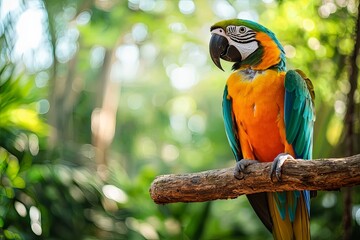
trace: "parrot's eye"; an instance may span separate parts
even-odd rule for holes
[[[246,28],[244,26],[240,26],[239,29],[239,33],[245,33],[246,32]]]

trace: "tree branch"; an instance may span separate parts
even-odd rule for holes
[[[282,167],[282,181],[279,181],[274,177],[272,182],[269,175],[271,163],[260,163],[251,165],[246,168],[246,172],[243,179],[239,180],[233,177],[234,168],[230,168],[220,169],[188,174],[173,174],[158,176],[152,183],[149,191],[152,199],[158,204],[163,204],[179,202],[201,202],[222,199],[232,199],[244,194],[249,194],[261,192],[268,192],[298,190],[333,190],[360,184],[360,154],[352,156],[334,159],[296,160],[287,160]]]

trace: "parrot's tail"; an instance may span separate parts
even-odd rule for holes
[[[306,199],[305,201],[304,196],[301,192],[297,191],[295,192],[269,193],[267,193],[267,197],[269,209],[273,225],[272,232],[275,240],[306,240],[310,239],[310,231],[309,216],[307,208]]]

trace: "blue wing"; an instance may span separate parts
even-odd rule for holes
[[[232,109],[232,101],[228,96],[228,90],[226,85],[225,87],[223,97],[223,115],[225,127],[226,135],[232,151],[236,159],[236,161],[240,161],[243,158],[240,146],[238,135],[238,131],[237,126],[234,115]]]
[[[285,89],[284,112],[286,135],[288,143],[292,145],[295,153],[295,158],[308,159],[312,159],[313,129],[315,119],[314,102],[315,95],[312,83],[301,70],[289,70],[285,76]],[[309,191],[301,191],[303,193],[308,211],[310,214],[310,195]],[[291,210],[289,209],[290,214],[293,215],[296,208],[296,201],[295,204]],[[298,195],[297,191],[294,192],[296,200]]]
[[[307,159],[312,159],[313,132],[313,128],[315,119],[314,104],[314,97],[315,95],[311,81],[306,77],[304,73],[299,70],[290,70],[286,73],[285,80],[285,90],[284,111],[286,134],[287,141],[293,146],[295,152],[296,158]]]

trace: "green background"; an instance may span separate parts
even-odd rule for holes
[[[225,72],[221,72],[211,61],[208,51],[211,24],[223,19],[240,17],[255,20],[272,30],[285,48],[288,69],[300,68],[312,79],[315,88],[317,116],[314,137],[314,158],[339,157],[348,154],[344,142],[344,119],[349,89],[349,61],[353,51],[358,2],[354,0],[293,1],[207,0],[202,1],[110,0],[38,0],[28,1],[2,0],[0,4],[0,175],[0,238],[15,239],[273,239],[251,209],[245,197],[204,203],[157,205],[151,200],[148,190],[156,175],[171,173],[184,173],[233,166],[234,160],[224,132],[221,105],[223,89],[231,68],[230,64],[222,62]],[[340,239],[343,235],[343,193],[339,191],[323,191],[312,201],[311,232],[313,239]],[[352,239],[360,238],[360,195],[358,187],[354,187],[351,206]],[[360,139],[359,105],[360,93],[358,88],[355,94],[356,111],[354,129],[356,139]]]

